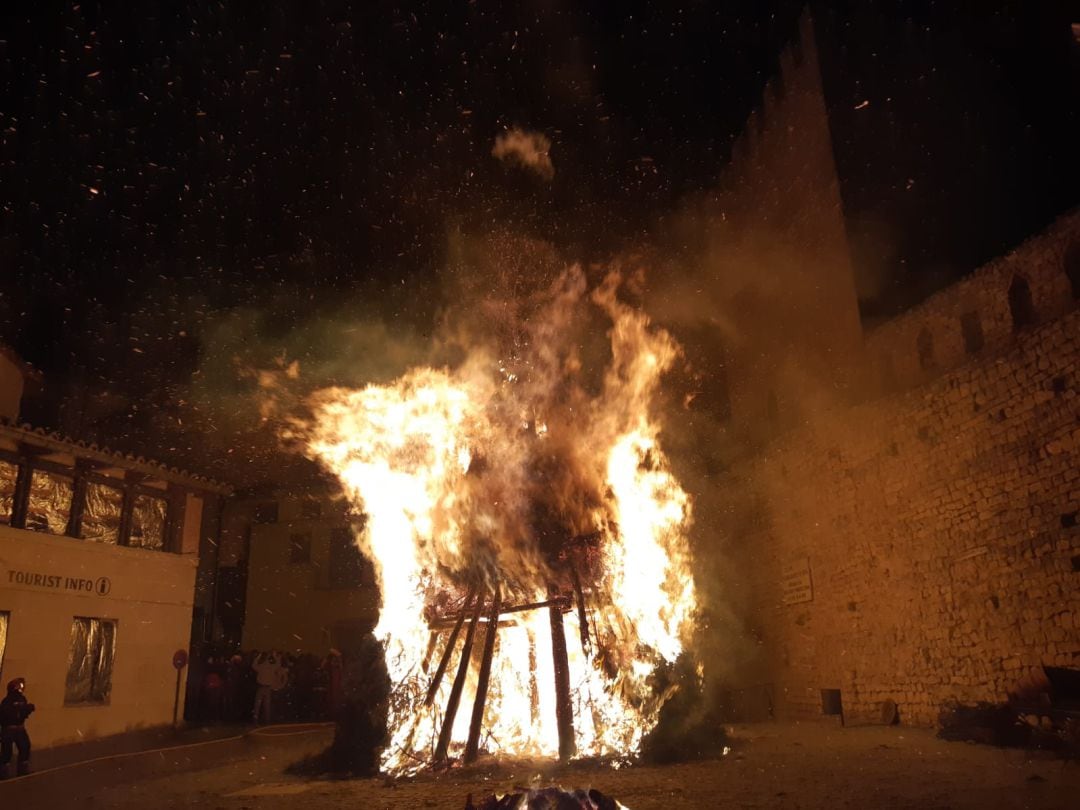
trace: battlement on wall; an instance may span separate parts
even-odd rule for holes
[[[813,24],[808,10],[804,10],[799,19],[795,35],[779,55],[776,75],[766,81],[759,102],[751,112],[740,134],[733,140],[729,165],[723,179],[729,187],[760,180],[761,170],[776,160],[772,155],[777,151],[791,151],[798,145],[804,145],[809,119],[824,116],[824,106]]]
[[[883,394],[918,386],[968,362],[994,354],[1014,344],[1017,333],[1059,318],[1080,303],[1080,209],[1059,218],[1050,228],[1023,243],[1013,251],[989,263],[910,310],[866,333],[865,346],[872,390]]]
[[[726,215],[744,216],[749,227],[779,228],[796,237],[804,247],[822,237],[827,243],[843,233],[843,219],[830,130],[818,62],[813,23],[808,11],[803,11],[791,41],[779,54],[776,73],[764,84],[759,103],[749,115],[741,133],[733,140],[729,162],[720,180],[720,199]]]
[[[732,425],[753,442],[757,433],[772,432],[778,424],[798,420],[803,379],[813,379],[842,398],[848,397],[861,373],[862,334],[827,111],[821,84],[812,19],[804,11],[790,41],[780,54],[775,75],[764,87],[759,108],[751,114],[741,135],[734,141],[731,158],[709,203],[706,220],[706,261],[701,273],[714,279],[717,308],[723,313],[726,330],[723,336]]]

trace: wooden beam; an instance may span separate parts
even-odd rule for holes
[[[33,470],[28,458],[24,457],[20,461],[17,472],[10,523],[12,528],[25,529],[28,513],[32,474]]]
[[[433,677],[425,698],[425,706],[431,706],[440,686],[462,625],[475,595],[475,586],[470,589],[457,618],[440,660],[439,664]]]
[[[566,597],[559,596],[553,599],[501,608],[500,616],[518,612],[525,612],[555,605],[562,610],[568,610],[571,606],[571,601]],[[440,629],[452,626],[457,621],[457,617],[439,617],[429,622],[429,627],[433,629]]]
[[[164,494],[166,502],[166,511],[165,524],[163,530],[163,551],[179,554],[182,550],[182,533],[186,508],[186,494],[183,489],[170,484]]]
[[[572,584],[575,592],[577,604],[579,623],[579,632],[583,651],[587,657],[590,650],[589,623],[586,609],[583,591],[578,573],[572,561],[568,565],[570,571]]]
[[[75,475],[73,481],[73,491],[69,514],[69,518],[65,534],[70,537],[80,538],[83,517],[85,511],[88,479],[86,474],[87,466],[77,459],[75,469]]]
[[[556,698],[556,714],[559,742],[559,754],[561,761],[569,760],[576,752],[573,723],[573,708],[571,703],[568,656],[562,610],[553,604],[549,609],[551,630]]]
[[[493,596],[489,622],[485,630],[485,638],[472,714],[469,734],[464,756],[464,764],[474,763],[478,755],[479,743],[488,688],[495,642],[498,630],[498,620],[500,605],[500,597],[497,589]]]
[[[458,669],[447,704],[443,724],[437,744],[434,760],[438,764],[446,759],[453,730],[453,726],[469,666],[473,641],[483,606],[483,600],[478,597],[474,609],[472,619],[469,625],[464,642]]]
[[[141,477],[136,479],[132,473],[127,473],[122,490],[123,494],[117,544],[123,546],[129,546],[133,520],[133,514],[136,491],[132,480],[142,480]]]

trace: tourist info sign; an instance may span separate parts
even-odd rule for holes
[[[807,556],[793,561],[782,568],[781,573],[781,592],[783,604],[796,604],[809,602],[813,601],[813,591],[809,559]]]

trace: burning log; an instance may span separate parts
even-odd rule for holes
[[[571,701],[569,664],[562,610],[553,604],[549,609],[552,641],[556,698],[556,714],[559,743],[559,754],[561,761],[569,760],[576,752],[576,747],[573,724],[573,709]]]
[[[486,701],[495,641],[499,626],[498,621],[500,610],[500,597],[497,589],[493,597],[489,621],[486,632],[469,734],[463,761],[467,764],[475,761],[478,755],[480,736],[484,709]]]
[[[590,651],[589,624],[586,609],[584,595],[580,580],[576,567],[571,562],[569,566],[572,582],[576,597],[579,621],[579,628],[582,647],[584,653],[588,655]]]
[[[504,607],[500,609],[500,617],[508,614],[531,611],[546,607],[555,606],[562,610],[570,609],[571,603],[568,598],[562,596],[547,600]],[[441,617],[431,621],[429,625],[431,629],[436,630],[452,626],[459,620],[455,617]]]
[[[443,724],[438,741],[434,758],[436,763],[444,761],[447,757],[449,747],[455,719],[470,661],[473,641],[482,610],[483,600],[477,597],[473,614],[464,642],[458,669],[447,704]]]
[[[475,596],[476,590],[474,586],[469,591],[456,620],[437,669],[433,677],[425,698],[425,706],[431,706],[439,688],[462,625],[467,614],[469,607]]]

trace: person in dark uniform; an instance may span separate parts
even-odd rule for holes
[[[13,745],[18,747],[17,771],[19,776],[29,774],[30,767],[31,742],[25,727],[25,721],[35,709],[34,704],[29,703],[24,693],[25,687],[25,679],[20,677],[9,682],[7,686],[7,695],[0,703],[0,779],[8,777],[8,765],[12,757]]]

